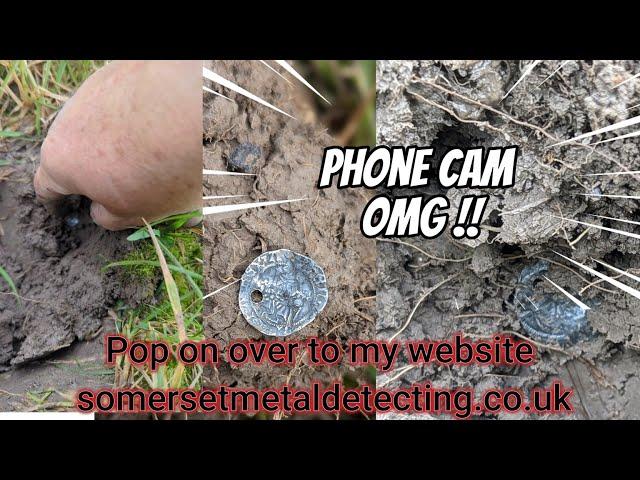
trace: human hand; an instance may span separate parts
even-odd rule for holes
[[[143,224],[142,218],[151,221],[173,214],[201,208],[202,130],[201,61],[113,61],[92,75],[65,105],[53,123],[41,148],[41,162],[33,181],[37,197],[46,204],[52,204],[71,194],[83,195],[92,200],[91,215],[96,223],[110,230],[118,230]]]

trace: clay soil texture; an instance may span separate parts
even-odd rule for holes
[[[207,196],[242,195],[238,198],[204,201],[205,206],[238,203],[307,198],[303,201],[204,217],[205,295],[240,279],[247,266],[263,252],[285,248],[313,259],[325,272],[329,294],[327,305],[314,321],[285,339],[290,340],[314,336],[335,340],[345,347],[350,339],[371,339],[375,328],[375,243],[363,239],[359,230],[359,214],[367,200],[366,192],[332,189],[317,190],[316,186],[324,147],[335,144],[306,105],[303,86],[289,84],[258,61],[215,61],[204,63],[211,70],[296,117],[292,119],[217,85],[208,85],[232,100],[204,92],[204,168],[252,174],[256,176],[204,176],[203,194]],[[306,386],[312,381],[342,381],[346,376],[357,382],[365,381],[363,370],[346,366],[311,368],[302,354],[294,367],[247,366],[237,369],[224,362],[206,375],[210,385],[223,384],[241,387],[267,388],[288,383],[294,386]],[[263,335],[243,317],[238,305],[239,281],[205,300],[205,336],[218,340],[223,346],[233,339],[275,339]]]
[[[635,282],[594,262],[594,258],[633,274],[640,269],[640,242],[634,238],[580,225],[567,218],[637,233],[637,227],[601,217],[640,221],[637,199],[598,197],[602,194],[637,195],[638,175],[589,176],[585,174],[640,170],[640,152],[637,137],[590,146],[585,143],[548,148],[551,144],[630,118],[639,113],[634,107],[640,102],[640,80],[617,85],[640,70],[638,61],[543,61],[503,100],[504,96],[525,71],[531,62],[501,61],[378,61],[377,82],[377,111],[378,143],[386,144],[434,146],[437,155],[452,147],[493,147],[515,145],[520,147],[514,188],[478,190],[490,196],[481,234],[476,240],[455,241],[448,233],[432,241],[419,237],[404,240],[419,248],[387,242],[378,242],[377,333],[382,338],[392,338],[406,322],[413,308],[426,291],[443,280],[447,281],[422,300],[410,322],[397,339],[440,339],[461,331],[475,339],[503,331],[529,338],[539,343],[539,361],[529,368],[479,367],[450,368],[430,366],[412,368],[399,375],[402,361],[394,372],[378,377],[378,385],[397,387],[424,381],[446,388],[474,387],[477,392],[490,388],[521,387],[524,391],[559,379],[574,389],[574,418],[639,418],[640,408],[640,301],[556,255],[555,251],[636,287]],[[591,307],[586,314],[587,328],[580,336],[559,344],[525,329],[521,319],[534,314],[552,332],[568,322],[565,296],[540,277],[529,282],[531,303],[515,295],[524,274],[547,264],[545,275]],[[451,200],[450,223],[455,219],[460,197],[470,191],[445,191]],[[419,191],[395,190],[390,194],[443,193],[433,184]],[[592,138],[592,142],[631,132],[633,128]],[[535,309],[543,304],[551,308]]]
[[[0,264],[14,281],[20,297],[19,302],[4,281],[0,287],[0,411],[25,409],[31,406],[25,394],[29,392],[56,391],[50,400],[64,401],[64,396],[81,387],[93,388],[109,383],[110,377],[102,363],[102,334],[113,331],[113,320],[107,312],[121,300],[128,304],[134,304],[153,295],[153,290],[125,280],[114,270],[101,271],[108,262],[122,259],[130,247],[124,232],[109,232],[94,224],[89,215],[89,203],[83,198],[70,198],[52,214],[36,201],[32,181],[39,159],[39,143],[17,141],[0,145],[0,155],[7,165],[0,168]]]

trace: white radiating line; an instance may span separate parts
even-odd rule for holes
[[[233,282],[222,287],[216,290],[205,295],[202,299],[205,300],[205,299],[210,297],[231,286],[240,281],[240,279],[238,279]]]
[[[614,229],[606,227],[588,223],[572,219],[560,217],[551,214],[552,217],[572,222],[591,227],[602,230],[627,236],[638,239],[640,239],[640,235],[633,233]]]
[[[571,142],[591,137],[600,134],[634,125],[640,123],[640,116],[636,116],[629,119],[610,125],[606,127],[574,137],[570,139],[566,140],[550,145],[550,147],[559,146]]]
[[[204,195],[203,200],[214,200],[221,199],[234,198],[245,197],[248,195],[222,195],[220,196],[205,196]]]
[[[640,130],[626,134],[622,135],[609,139],[602,140],[598,142],[593,143],[590,145],[596,145],[604,143],[608,143],[617,140],[639,136],[640,136]]]
[[[626,175],[631,175],[640,174],[640,171],[624,171],[622,172],[608,172],[602,173],[586,174],[578,175],[581,176],[605,176]]]
[[[631,224],[638,225],[640,225],[640,222],[628,220],[626,219],[620,219],[612,217],[604,216],[593,214],[586,214],[588,215],[599,218],[615,221]]]
[[[315,93],[327,103],[331,106],[331,103],[300,75],[289,63],[284,60],[275,60],[279,65],[301,82]]]
[[[230,101],[235,103],[232,99],[226,96],[207,87],[203,86],[202,89],[208,92],[216,95],[226,99]]]
[[[203,76],[208,79],[242,95],[289,117],[295,119],[293,116],[269,103],[261,98],[218,75],[205,67],[203,67]]]
[[[569,60],[562,62],[554,71],[541,82],[538,86],[539,87],[541,86],[552,77],[569,62],[571,61]]]
[[[614,286],[635,297],[636,298],[640,299],[640,292],[625,284],[607,276],[595,270],[572,259],[552,250],[553,252],[578,266],[582,268],[593,275],[598,277]]]
[[[634,105],[630,107],[629,107],[624,111],[628,111],[634,109],[638,107],[640,107],[640,104],[635,104],[637,105]]]
[[[602,194],[586,193],[582,193],[579,195],[593,197],[615,198],[631,199],[636,200],[640,200],[640,196],[617,195],[611,194]]]
[[[257,202],[240,204],[230,205],[203,207],[203,215],[218,214],[247,209],[289,203],[305,200],[308,198],[299,198],[299,199],[272,201]]]
[[[223,176],[227,175],[232,176],[255,176],[255,174],[247,173],[236,172],[232,172],[216,170],[203,169],[203,175],[219,175]]]
[[[502,98],[501,101],[505,99],[521,82],[525,77],[529,75],[534,68],[542,61],[540,60],[535,60],[529,65],[528,66],[525,71],[522,75],[508,91]]]
[[[535,303],[525,294],[525,298],[534,306],[536,310],[540,310],[539,309]]]
[[[640,73],[638,73],[634,75],[621,82],[617,84],[613,87],[614,89],[619,87],[624,84],[636,78],[640,77]]]
[[[264,60],[259,60],[260,62],[284,80],[291,85],[292,85],[292,82],[290,81],[279,72],[276,70]]]
[[[632,279],[637,282],[640,282],[640,277],[634,275],[610,265],[602,261],[592,258],[594,261],[616,272],[626,276]]]
[[[585,304],[572,295],[567,291],[561,287],[545,276],[543,274],[543,278],[544,278],[561,292],[571,300],[578,306],[584,310],[590,310],[590,307],[589,307]]]

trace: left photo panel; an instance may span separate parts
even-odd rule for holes
[[[124,61],[0,60],[0,412],[76,412],[75,396],[78,389],[165,389],[200,388],[203,367],[179,364],[170,353],[160,366],[149,361],[148,342],[173,346],[188,340],[197,342],[205,337],[202,322],[203,273],[202,232],[202,61]],[[113,348],[133,355],[119,355],[105,364],[106,334],[113,334]]]

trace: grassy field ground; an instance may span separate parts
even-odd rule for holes
[[[0,68],[0,139],[26,137],[37,141],[42,139],[48,127],[54,119],[59,109],[88,76],[105,63],[101,61],[85,61],[1,60]]]
[[[132,340],[151,341],[163,341],[171,345],[176,345],[188,339],[196,341],[204,340],[202,321],[203,292],[201,229],[183,227],[192,218],[199,216],[199,211],[186,214],[173,216],[140,229],[129,236],[128,240],[140,244],[126,259],[108,264],[105,268],[123,268],[133,281],[153,281],[161,269],[163,278],[155,295],[159,304],[132,309],[125,307],[115,314],[117,332]],[[116,366],[115,386],[123,387],[163,389],[170,388],[201,388],[202,366],[183,366],[174,360],[152,372],[147,369],[135,368],[122,356]],[[168,268],[164,268],[165,261]]]
[[[201,229],[186,226],[188,221],[199,215],[199,211],[167,218],[153,223],[151,230],[143,228],[132,233],[127,239],[134,247],[125,258],[108,259],[103,270],[118,269],[132,282],[150,284],[155,287],[154,304],[140,306],[116,305],[111,310],[113,330],[138,340],[161,340],[175,344],[186,337],[193,340],[201,339],[203,332],[200,318],[202,310],[202,272]],[[85,79],[103,65],[105,61],[50,61],[0,60],[0,146],[9,149],[12,142],[32,142],[36,148],[43,140],[58,111]],[[200,385],[201,368],[184,367],[171,363],[153,373],[143,368],[134,368],[122,359],[113,371],[114,385],[142,388],[196,387]],[[70,402],[50,401],[51,392],[28,392],[25,404],[36,410],[67,409]],[[0,258],[0,292],[13,294],[19,298],[21,294],[3,266]],[[11,175],[11,162],[0,155],[0,184],[4,174]],[[99,369],[96,375],[104,375],[104,369]],[[149,231],[153,231],[156,242],[150,237]],[[162,269],[165,260],[168,268]],[[0,242],[2,231],[0,223]]]

